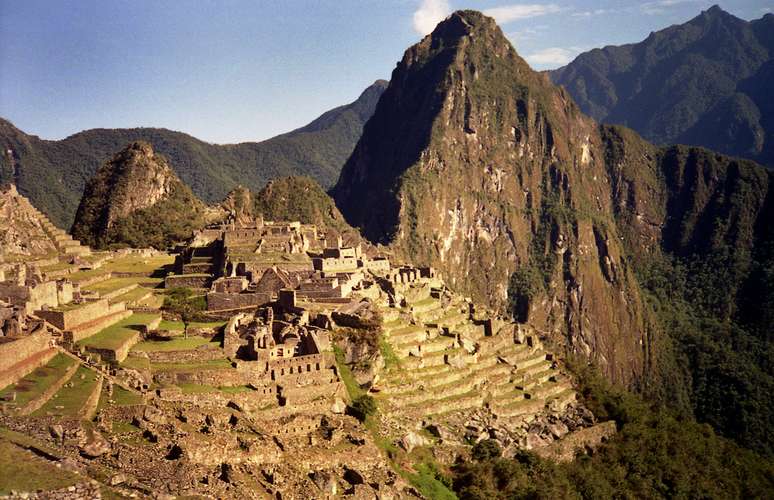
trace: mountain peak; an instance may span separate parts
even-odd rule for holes
[[[505,38],[494,19],[478,11],[472,10],[458,10],[439,23],[427,38],[436,42],[448,45],[455,41],[469,36],[475,33],[489,33],[495,36],[499,35],[504,41]]]
[[[712,15],[716,16],[721,15],[729,15],[729,13],[725,11],[717,4],[715,4],[709,8],[705,11],[702,12],[707,15]]]
[[[117,243],[145,246],[163,247],[176,239],[185,238],[192,226],[203,225],[205,206],[191,192],[176,175],[164,157],[155,153],[151,144],[144,141],[133,141],[113,156],[111,160],[102,165],[86,185],[76,216],[72,232],[93,246],[101,247]],[[145,220],[152,216],[165,221],[153,227]],[[144,213],[150,208],[153,213]]]
[[[703,11],[691,21],[688,23],[693,23],[695,22],[702,23],[721,22],[719,23],[730,22],[736,22],[742,24],[746,24],[746,21],[743,20],[724,10],[717,4]]]
[[[144,156],[154,156],[154,151],[152,146],[149,142],[143,141],[134,141],[127,145],[127,146],[122,152],[127,154],[131,154],[138,153]]]

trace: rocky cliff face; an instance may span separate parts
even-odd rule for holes
[[[504,311],[508,307],[510,278],[518,269],[531,270],[522,277],[524,318],[544,332],[562,333],[572,349],[598,359],[615,379],[629,381],[641,375],[646,356],[642,304],[612,218],[613,208],[602,143],[596,124],[581,113],[566,93],[535,72],[515,52],[493,20],[473,11],[455,12],[430,35],[406,52],[349,162],[345,166],[333,195],[346,217],[371,239],[392,244],[397,251],[417,263],[435,265],[452,285]]]
[[[628,130],[602,128],[580,111],[569,95],[543,75],[533,72],[507,41],[493,20],[477,12],[461,11],[440,24],[433,33],[406,51],[333,192],[342,213],[371,240],[387,243],[412,262],[436,266],[451,285],[502,310],[508,310],[573,350],[596,360],[615,381],[636,382],[651,365],[654,349],[659,349],[632,265],[631,253],[659,253],[675,227],[702,238],[705,233],[685,221],[702,215],[708,204],[696,199],[692,209],[679,211],[685,193],[670,182],[678,171],[699,175],[690,159],[700,153],[686,149],[678,154],[652,146]],[[687,182],[704,186],[708,197],[722,197],[727,183],[707,179]],[[711,171],[724,172],[739,163],[726,159],[712,162]]]
[[[253,208],[254,201],[251,191],[247,188],[240,185],[230,191],[219,207],[225,212],[224,218],[229,221],[233,222],[238,225],[250,224],[254,221]]]
[[[56,246],[46,230],[46,222],[41,215],[30,203],[25,197],[18,193],[15,185],[10,184],[0,186],[0,263],[15,256],[49,255],[57,252]]]
[[[182,183],[162,156],[156,154],[150,144],[143,142],[133,142],[102,166],[86,186],[72,230],[73,234],[97,247],[119,244],[164,247],[174,240],[189,236],[191,230],[203,226],[210,217],[207,207],[191,193],[190,189]]]

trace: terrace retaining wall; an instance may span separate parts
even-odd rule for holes
[[[212,311],[235,310],[256,307],[272,301],[274,297],[269,293],[247,293],[233,294],[227,293],[209,292],[207,295],[207,307],[208,311]]]
[[[0,343],[0,373],[10,369],[19,363],[45,350],[49,347],[50,336],[44,331],[40,331],[30,335],[24,336],[11,341]]]

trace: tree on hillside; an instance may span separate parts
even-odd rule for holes
[[[206,305],[202,298],[194,295],[193,291],[188,288],[173,288],[167,295],[164,300],[163,309],[174,314],[179,315],[184,325],[184,337],[187,338],[189,325],[198,317],[199,313],[205,309]]]

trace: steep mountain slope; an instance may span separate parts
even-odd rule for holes
[[[246,184],[249,189],[258,190],[271,178],[296,174],[309,175],[326,188],[335,183],[340,170],[353,148],[386,85],[385,81],[377,81],[365,90],[355,102],[327,112],[307,126],[259,143],[244,143],[232,145],[215,145],[204,142],[185,134],[164,129],[143,128],[137,129],[97,129],[81,132],[60,141],[46,141],[24,133],[7,121],[0,119],[0,145],[3,149],[0,162],[0,181],[15,180],[18,189],[63,228],[71,225],[84,186],[101,164],[131,141],[140,140],[151,143],[156,150],[168,158],[179,177],[205,202],[214,203],[223,199],[230,189],[239,184]]]
[[[297,176],[292,176],[271,180],[254,198],[254,211],[268,220],[297,220],[303,223],[312,224],[322,227],[332,228],[343,231],[351,229],[329,195],[312,178]]]
[[[613,379],[629,382],[641,377],[647,360],[644,314],[636,283],[624,256],[624,250],[613,221],[613,203],[597,125],[581,114],[567,94],[533,71],[515,52],[493,20],[475,12],[456,12],[423,41],[407,50],[333,191],[337,204],[352,225],[360,226],[368,239],[388,243],[417,263],[436,266],[452,285],[504,311],[509,301],[509,277],[518,269],[530,269],[527,282],[535,291],[547,289],[547,294],[528,293],[525,317],[541,331],[567,332],[567,340],[574,350],[599,359]]]
[[[584,112],[601,121],[629,126],[656,144],[682,143],[700,145],[728,154],[746,157],[774,167],[774,110],[770,93],[774,54],[774,14],[768,14],[757,20],[746,22],[714,6],[688,22],[653,33],[640,43],[593,50],[580,55],[571,64],[550,73],[554,83],[565,86]]]
[[[95,175],[86,185],[72,229],[72,234],[94,247],[104,247],[112,245],[165,248],[176,241],[189,237],[194,229],[200,228],[218,214],[213,213],[180,181],[164,158],[154,152],[150,144],[142,142],[133,142],[98,169]]]
[[[49,257],[58,253],[60,249],[60,241],[58,241],[50,224],[26,198],[19,194],[13,184],[0,185],[0,263],[14,261],[22,257]]]
[[[582,114],[566,91],[530,69],[512,48],[492,19],[475,12],[456,12],[419,43],[407,50],[332,193],[344,216],[369,239],[387,244],[416,263],[435,266],[454,287],[513,313],[573,352],[594,359],[613,380],[629,383],[696,415],[748,444],[772,442],[766,433],[774,388],[770,359],[770,334],[761,321],[770,312],[773,268],[770,221],[774,215],[772,174],[752,162],[732,159],[698,148],[653,146],[626,128],[601,126]],[[734,408],[745,408],[745,424],[729,420]],[[743,323],[739,310],[746,303],[754,310]],[[754,303],[751,290],[768,299]],[[754,285],[757,274],[766,278]]]

